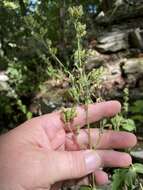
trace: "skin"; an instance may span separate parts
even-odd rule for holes
[[[85,129],[81,129],[76,138],[79,145],[78,148],[72,137],[71,132],[66,128],[61,118],[60,112],[53,112],[53,113],[41,116],[28,121],[4,135],[0,136],[0,189],[5,190],[52,190],[58,189],[66,180],[66,183],[80,182],[81,178],[83,183],[87,183],[87,179],[86,176],[91,173],[95,174],[96,183],[100,184],[104,184],[108,182],[108,175],[100,168],[109,167],[128,167],[132,162],[130,156],[126,153],[115,151],[112,149],[120,149],[132,147],[136,144],[136,137],[132,134],[125,132],[104,131],[97,146],[97,151],[89,150],[87,130]],[[119,102],[115,101],[109,101],[101,103],[89,105],[89,122],[92,123],[100,120],[105,117],[110,117],[120,112],[121,107]],[[77,115],[72,123],[71,127],[73,131],[76,130],[76,126],[79,125],[83,128],[86,123],[86,114],[85,110],[82,106],[77,108]],[[99,135],[98,129],[92,129],[91,132],[92,143],[96,145]]]

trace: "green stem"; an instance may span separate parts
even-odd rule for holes
[[[91,130],[89,120],[88,118],[89,114],[88,104],[86,104],[86,121],[88,132],[88,138],[89,144],[89,148],[92,149],[92,143],[91,134]]]
[[[77,41],[78,51],[78,55],[79,67],[82,68],[82,65],[81,54],[80,55],[81,49],[80,38],[78,38]]]
[[[50,53],[53,58],[54,59],[58,62],[63,69],[65,69],[64,65],[63,64],[58,58],[58,57],[51,52]]]
[[[93,147],[91,134],[91,130],[89,120],[89,107],[88,109],[89,100],[91,99],[91,95],[89,89],[88,78],[86,76],[85,70],[82,63],[81,50],[82,52],[81,39],[81,38],[77,36],[77,47],[78,59],[76,65],[77,68],[81,79],[82,78],[83,78],[85,83],[87,83],[83,85],[87,88],[83,89],[85,88],[81,85],[80,87],[80,91],[86,90],[85,94],[84,92],[85,98],[84,96],[85,100],[85,106],[86,118],[86,122],[88,133],[88,139],[89,145],[89,149],[92,149]],[[92,185],[92,189],[96,189],[95,180],[95,176],[93,172],[91,175]],[[77,22],[75,22],[74,27],[75,25],[75,29],[77,32],[78,35],[77,26]]]
[[[140,186],[141,190],[143,190],[143,186],[140,182]]]
[[[96,150],[99,143],[101,139],[103,132],[104,128],[103,125],[103,121],[100,121],[99,125],[100,125],[99,129],[99,133],[97,141],[95,145],[94,146],[94,150]]]
[[[54,60],[58,63],[59,63],[59,65],[63,68],[66,73],[67,73],[67,72],[64,65],[63,64],[54,53],[51,52],[53,51],[51,51],[49,46],[47,45],[43,39],[41,39],[42,42],[46,49],[48,49],[49,52]]]
[[[88,104],[86,104],[86,122],[88,131],[88,135],[89,149],[91,149],[92,151],[93,146],[91,134],[91,130],[89,121],[88,117],[89,119],[88,115],[89,117],[89,113]],[[96,188],[95,181],[95,177],[94,173],[91,174],[92,184],[92,188],[95,189]]]

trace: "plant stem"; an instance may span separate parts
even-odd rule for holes
[[[84,105],[86,106],[86,121],[88,132],[88,138],[89,144],[89,148],[92,149],[92,143],[91,134],[91,130],[88,117],[89,115],[89,113],[88,104]]]
[[[81,43],[82,37],[81,37],[79,32],[78,29],[78,19],[77,19],[74,24],[75,29],[77,33],[76,40],[77,38],[77,58],[76,63],[75,65],[79,73],[79,77],[82,79],[85,84],[80,84],[80,89],[81,93],[82,91],[86,92],[84,94],[84,100],[86,116],[86,122],[88,133],[88,139],[89,145],[89,149],[92,149],[93,147],[92,139],[91,134],[91,130],[89,120],[89,110],[88,106],[91,99],[91,95],[89,89],[88,78],[87,78],[84,66],[84,64],[82,64],[82,47]],[[95,180],[95,176],[93,172],[91,175],[92,187],[92,189],[96,189]]]
[[[63,64],[58,58],[57,56],[52,53],[51,54],[51,55],[53,58],[54,59],[58,62],[63,69],[65,69],[64,65]]]
[[[140,182],[139,186],[140,185],[141,190],[143,190],[143,186]]]
[[[79,63],[79,67],[82,68],[82,65],[81,54],[80,55],[81,49],[80,38],[77,39],[78,53],[78,57]]]
[[[88,135],[89,149],[93,149],[93,146],[91,134],[91,130],[89,121],[88,117],[89,119],[88,115],[89,117],[89,113],[88,104],[84,105],[86,106],[86,122],[88,131]],[[91,175],[92,184],[92,188],[95,190],[96,189],[95,180],[95,176],[93,172]]]
[[[59,65],[63,68],[66,73],[67,73],[67,72],[64,65],[58,58],[51,50],[49,46],[47,45],[43,39],[41,39],[42,42],[45,47],[49,52],[50,53],[52,58],[58,63],[59,63]]]

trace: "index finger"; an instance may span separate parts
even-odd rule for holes
[[[121,108],[121,106],[119,102],[117,101],[106,101],[108,102],[104,102],[92,104],[88,105],[88,122],[91,123],[98,121],[103,118],[105,117],[109,117],[113,116],[119,112],[120,112]],[[49,125],[52,129],[54,127],[58,128],[65,127],[65,124],[61,118],[61,112],[57,111],[59,112],[54,112],[50,114],[47,114],[38,118],[41,120],[41,124],[45,124],[42,126],[49,127]],[[70,128],[73,130],[78,128],[75,127],[79,126],[82,127],[87,124],[87,109],[85,109],[85,106],[78,106],[76,109],[76,113],[77,113],[75,117],[70,124]],[[67,131],[69,131],[69,128],[66,128]]]

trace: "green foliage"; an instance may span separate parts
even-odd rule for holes
[[[68,76],[68,69],[74,73],[73,68],[78,57],[79,52],[75,51],[77,42],[77,38],[84,37],[86,33],[86,26],[79,21],[83,16],[85,21],[89,19],[90,16],[87,8],[89,4],[99,4],[99,1],[92,1],[94,0],[86,1],[80,0],[78,4],[83,5],[75,8],[72,13],[72,7],[78,3],[72,0],[68,1],[63,1],[53,0],[43,1],[39,0],[32,6],[28,0],[16,1],[18,0],[4,0],[0,2],[0,63],[1,61],[0,70],[6,70],[9,77],[9,84],[11,93],[5,93],[5,102],[2,107],[6,105],[6,108],[1,109],[2,115],[6,115],[10,118],[9,123],[15,125],[14,119],[18,123],[26,118],[32,117],[29,110],[29,105],[35,95],[40,89],[41,85],[50,78],[61,78],[62,72],[66,73],[67,78]],[[80,53],[81,60],[85,60],[85,50],[81,48]],[[73,16],[73,20],[69,14],[70,10]],[[11,111],[6,112],[8,106]],[[21,114],[20,118],[24,118],[19,120],[19,114]],[[77,20],[74,26],[74,19]],[[71,39],[71,44],[69,43],[69,39]],[[75,33],[72,31],[76,28]],[[19,113],[18,115],[16,111],[17,109]],[[11,119],[11,115],[13,115],[13,119]],[[70,26],[72,22],[73,27]],[[21,101],[21,104],[17,103]],[[75,52],[73,57],[73,52]]]
[[[83,8],[82,6],[72,6],[74,7],[69,7],[69,10],[68,10],[71,18],[75,21],[77,20],[77,22],[79,18],[80,20],[83,15],[84,15]],[[79,34],[78,32],[77,34]],[[81,26],[81,23],[80,24]]]
[[[75,107],[71,108],[63,108],[62,111],[61,115],[62,119],[61,117],[62,121],[64,121],[65,124],[68,123],[72,122],[75,117],[77,116],[76,109]]]
[[[129,168],[125,169],[119,169],[115,170],[115,172],[113,176],[112,189],[113,190],[123,190],[127,189],[129,190],[133,190],[137,188],[137,180],[138,174],[143,174],[143,165],[141,164],[136,163],[134,164]]]
[[[32,114],[29,110],[28,112],[26,105],[23,104],[21,100],[17,100],[17,104],[19,108],[20,111],[24,114],[25,114],[27,119],[31,119],[32,118]]]
[[[124,114],[128,113],[129,111],[129,89],[128,88],[124,88],[124,94],[123,99],[124,103],[123,104],[123,108]]]
[[[74,67],[75,65],[74,73],[76,68],[77,77],[74,74],[70,73],[69,74],[71,80],[71,84],[72,86],[69,90],[69,94],[75,103],[78,104],[82,103],[84,104],[88,104],[92,102],[92,97],[94,97],[98,98],[98,94],[94,92],[98,91],[101,83],[101,77],[103,73],[103,68],[95,69],[90,72],[87,74],[85,70],[85,65],[86,59],[88,56],[88,52],[82,45],[83,40],[86,34],[86,25],[81,22],[81,19],[83,15],[83,10],[82,6],[72,7],[69,8],[70,20],[71,24],[75,27],[74,28],[76,34],[75,38],[76,44],[74,54]]]
[[[143,165],[141,164],[135,163],[137,164],[133,164],[130,168],[120,169],[118,169],[114,170],[114,174],[112,178],[112,186],[111,190],[124,190],[129,189],[127,190],[132,190],[136,189],[139,185],[138,174],[142,174],[143,170]],[[129,110],[129,92],[128,88],[125,88],[124,91],[124,95],[123,100],[124,98],[123,108],[123,112],[120,114],[119,114],[110,120],[113,126],[114,130],[116,130],[118,131],[122,129],[123,130],[131,132],[136,130],[136,126],[134,120],[127,117]]]
[[[98,99],[99,96],[98,95],[100,87],[101,87],[102,75],[104,71],[102,67],[100,68],[95,70],[94,68],[89,74],[82,73],[82,75],[77,75],[77,77],[73,77],[71,74],[70,76],[72,84],[72,88],[69,89],[69,94],[76,103],[84,103],[86,102],[91,103],[92,101],[92,97]],[[96,80],[96,84],[95,82]]]
[[[134,169],[136,173],[141,174],[143,174],[143,164],[136,163],[133,165],[133,169]]]
[[[134,119],[138,125],[142,125],[141,121],[143,121],[143,100],[136,100],[130,107],[130,111],[132,115],[132,119]]]
[[[132,132],[136,130],[136,125],[133,119],[127,118],[127,117],[129,110],[129,92],[128,88],[126,88],[125,87],[124,92],[123,101],[124,99],[123,105],[123,109],[122,113],[121,113],[117,115],[113,118],[111,120],[112,126],[113,124],[113,129],[119,131],[119,130],[123,130],[127,131]]]
[[[122,128],[127,131],[131,132],[137,129],[136,128],[135,122],[131,119],[123,119],[123,120],[121,124]]]
[[[117,115],[117,116],[111,119],[111,122],[115,131],[116,129],[118,131],[122,129],[127,131],[131,132],[136,130],[136,126],[134,121],[131,119],[127,119],[125,118],[121,115]]]

